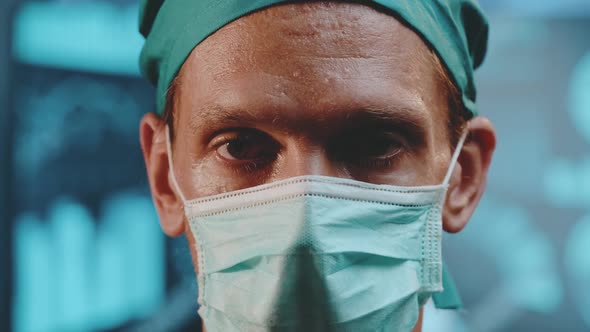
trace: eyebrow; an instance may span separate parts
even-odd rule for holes
[[[219,130],[225,128],[251,127],[257,125],[267,125],[277,129],[304,130],[320,130],[328,125],[337,127],[342,131],[352,131],[362,129],[378,128],[404,131],[418,139],[425,139],[429,122],[426,111],[412,108],[391,106],[383,107],[366,106],[340,112],[329,111],[318,114],[310,114],[300,113],[285,115],[275,110],[252,111],[247,108],[226,107],[217,105],[205,109],[192,112],[190,119],[190,130],[195,133],[212,128]]]

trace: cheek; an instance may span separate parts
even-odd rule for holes
[[[215,157],[208,157],[197,161],[194,167],[190,171],[191,175],[192,189],[194,193],[194,198],[204,197],[218,194],[230,191],[235,190],[236,184],[232,176],[225,170],[221,167]]]
[[[210,155],[195,162],[193,167],[189,170],[191,181],[192,199],[210,196],[224,193],[247,188],[265,183],[264,178],[256,172],[248,173],[239,170],[235,168],[228,167],[218,160],[217,156]]]
[[[443,144],[447,142],[446,140],[442,140],[442,143],[434,147],[429,159],[428,164],[428,170],[426,170],[427,175],[431,180],[431,184],[435,184],[437,185],[442,184],[447,171],[450,165],[451,152],[448,144]]]
[[[437,185],[442,182],[442,176],[440,180],[437,175],[438,165],[437,159],[429,153],[422,154],[417,154],[405,157],[399,164],[394,171],[388,172],[383,172],[369,173],[362,181],[378,184],[385,184],[399,186],[418,186]]]

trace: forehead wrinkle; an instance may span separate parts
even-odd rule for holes
[[[280,4],[248,15],[226,25],[195,48],[194,52],[205,46],[208,54],[204,54],[205,58],[214,58],[222,60],[203,69],[215,74],[215,77],[226,75],[225,71],[237,64],[246,65],[252,68],[269,65],[263,59],[273,59],[270,63],[278,64],[284,60],[301,58],[330,59],[379,59],[394,63],[398,61],[399,53],[391,50],[402,49],[415,54],[429,49],[417,35],[394,17],[364,4],[340,2],[318,2],[314,3]],[[304,33],[300,38],[288,35],[293,32],[311,30],[318,32],[311,35]],[[417,68],[418,59],[412,58],[412,66]],[[314,47],[305,47],[308,43]],[[380,44],[384,47],[374,47]]]
[[[319,2],[313,3],[280,4],[253,13],[228,24],[208,38],[201,44],[210,44],[219,56],[236,60],[248,58],[245,54],[267,50],[274,53],[289,54],[297,51],[305,44],[323,45],[324,52],[328,54],[342,49],[339,44],[357,45],[355,52],[364,53],[368,48],[373,52],[379,48],[371,47],[377,44],[387,44],[407,47],[404,42],[408,34],[400,32],[409,29],[392,16],[381,12],[366,4],[340,2],[328,3]],[[253,48],[244,47],[251,44],[258,45]],[[417,35],[409,37],[418,39]],[[244,53],[238,57],[236,53]],[[224,46],[219,45],[220,40]]]
[[[355,1],[320,1],[322,2],[290,3],[276,5],[250,16],[255,20],[278,23],[280,27],[286,29],[280,31],[289,34],[307,36],[315,36],[332,31],[340,32],[344,29],[348,29],[352,31],[357,31],[362,27],[365,32],[369,31],[373,32],[377,35],[381,35],[378,30],[373,27],[380,24],[376,21],[376,17],[386,18],[391,22],[393,21],[400,22],[391,15],[384,13],[380,10],[376,9],[376,5],[372,3],[355,3]],[[370,25],[366,23],[365,16],[369,16],[373,19]]]

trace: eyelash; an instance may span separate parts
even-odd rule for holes
[[[397,161],[400,158],[401,150],[385,158],[379,158],[364,160],[360,161],[357,166],[364,169],[384,169],[391,168]]]
[[[262,167],[259,162],[254,161],[250,161],[238,166],[237,168],[234,168],[234,172],[238,174],[238,175],[245,174],[250,174],[260,170]]]

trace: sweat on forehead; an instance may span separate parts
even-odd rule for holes
[[[195,47],[182,67],[192,67],[185,72],[198,72],[195,76],[209,76],[213,78],[232,70],[230,66],[246,66],[253,71],[263,71],[270,74],[291,70],[294,78],[306,79],[305,72],[314,68],[308,64],[329,60],[346,67],[348,58],[360,58],[372,63],[388,61],[392,63],[406,61],[411,66],[398,66],[403,70],[408,70],[404,75],[419,75],[419,64],[426,63],[425,69],[432,69],[434,64],[428,47],[417,35],[394,18],[363,5],[343,3],[299,3],[271,7],[251,14],[224,26]],[[350,74],[355,76],[357,71],[369,68],[349,67]],[[411,53],[413,57],[396,58],[402,53]],[[197,70],[194,65],[200,65]]]
[[[417,130],[429,130],[433,121],[443,124],[447,121],[446,86],[440,81],[436,63],[436,57],[416,34],[392,17],[365,6],[335,3],[336,9],[320,4],[310,4],[304,7],[293,4],[274,7],[257,12],[226,25],[196,47],[184,64],[176,81],[171,90],[175,97],[167,106],[165,117],[171,128],[184,128],[185,132],[197,133],[208,127],[222,123],[229,127],[272,123],[273,127],[289,129],[316,128],[318,132],[328,135],[326,128],[344,128],[337,123],[355,123],[349,119],[379,119],[375,124],[400,125],[403,118],[405,125],[420,124]],[[340,21],[348,22],[335,28],[330,27]],[[172,108],[174,108],[174,122],[170,122]],[[299,15],[282,15],[285,11]],[[307,10],[317,5],[316,11]]]
[[[156,97],[157,111],[162,114],[166,101],[166,93],[182,65],[194,47],[225,25],[246,15],[273,5],[289,2],[285,0],[204,0],[200,1],[188,0],[165,1],[161,0],[143,0],[141,8],[140,23],[140,30],[147,40],[142,50],[140,61],[142,72],[157,88]],[[361,2],[380,7],[383,12],[396,17],[417,33],[439,56],[461,94],[463,104],[469,112],[476,115],[475,96],[475,86],[473,80],[473,70],[481,64],[486,50],[488,25],[475,0],[375,0]],[[301,2],[296,2],[301,8],[295,11],[314,10],[310,6]],[[335,4],[325,4],[326,8],[337,7],[339,1],[331,1]],[[332,22],[337,25],[343,22]],[[362,10],[358,8],[350,10]]]
[[[251,60],[245,56],[258,52],[272,52],[273,57],[288,56],[306,56],[343,57],[347,55],[362,57],[391,56],[390,48],[403,48],[416,54],[416,61],[424,61],[432,63],[430,56],[425,56],[430,50],[426,43],[413,31],[397,19],[371,6],[349,3],[327,2],[313,2],[278,5],[257,11],[240,18],[225,25],[197,45],[186,58],[183,66],[191,56],[200,59],[215,57],[228,61]]]

